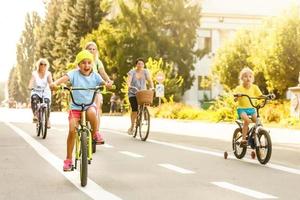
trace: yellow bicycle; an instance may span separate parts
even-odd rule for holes
[[[75,146],[75,165],[72,170],[77,169],[77,161],[81,162],[80,163],[80,174],[81,186],[85,187],[87,183],[88,171],[88,164],[91,164],[92,159],[92,155],[96,150],[96,143],[92,138],[91,128],[90,127],[89,122],[86,117],[86,112],[85,107],[92,105],[95,99],[95,98],[97,91],[99,91],[105,87],[103,86],[98,86],[94,88],[66,87],[64,85],[63,89],[69,91],[72,102],[76,105],[81,107],[81,116],[79,124],[76,131]],[[72,91],[74,91],[75,90],[87,90],[94,91],[93,96],[93,97],[90,103],[86,104],[80,104],[76,102],[75,101],[73,97]]]

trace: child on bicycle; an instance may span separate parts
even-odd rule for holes
[[[37,114],[37,107],[38,103],[42,101],[42,97],[44,97],[44,100],[47,105],[48,109],[48,119],[47,128],[51,127],[49,118],[50,116],[51,93],[49,86],[53,82],[52,78],[52,74],[49,70],[48,72],[49,64],[48,60],[44,58],[40,58],[36,63],[36,70],[32,72],[32,74],[28,87],[29,89],[33,89],[31,92],[31,107],[33,114],[33,121],[34,123],[38,121]]]
[[[94,59],[93,54],[86,50],[83,50],[77,54],[76,58],[75,63],[78,67],[75,69],[70,71],[65,75],[52,83],[50,88],[54,88],[58,85],[65,82],[70,81],[73,87],[93,88],[105,82],[98,73],[94,72],[92,68],[94,64]],[[75,138],[75,134],[76,128],[80,119],[81,107],[77,106],[72,102],[71,105],[71,109],[69,112],[69,131],[67,141],[67,155],[64,161],[63,171],[68,171],[72,170],[72,154],[74,146]],[[92,130],[93,139],[99,144],[103,144],[103,140],[97,129],[98,125],[97,114],[97,109],[95,103],[90,106],[85,108],[87,112],[87,118],[91,124]],[[94,91],[77,90],[73,92],[74,101],[78,103],[85,103],[87,104],[91,102]]]
[[[247,146],[247,142],[246,138],[247,134],[249,128],[248,127],[251,122],[251,120],[256,123],[257,115],[256,110],[251,105],[248,98],[243,96],[244,97],[238,97],[234,100],[238,102],[238,105],[237,112],[239,119],[240,117],[243,121],[242,136],[241,146]],[[234,91],[236,95],[237,94],[245,94],[251,97],[257,97],[262,95],[262,93],[257,85],[253,84],[254,80],[254,74],[253,72],[250,68],[246,67],[241,70],[239,77],[240,81],[240,85],[236,87]],[[250,116],[251,118],[248,117]]]

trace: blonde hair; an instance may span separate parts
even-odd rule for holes
[[[244,75],[245,74],[250,73],[251,74],[253,78],[252,79],[252,84],[254,81],[254,72],[248,67],[244,67],[240,72],[239,77],[240,83],[242,83],[242,79]]]
[[[45,58],[40,58],[36,63],[36,69],[38,72],[40,67],[40,63],[42,63],[42,62],[46,64],[46,71],[48,71],[49,67],[49,63],[47,59]]]
[[[95,42],[91,41],[89,42],[87,42],[85,46],[85,50],[89,50],[87,49],[91,46],[97,47],[96,48],[97,51],[96,52],[95,59],[98,59],[99,54],[97,44]]]

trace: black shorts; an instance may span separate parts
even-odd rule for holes
[[[135,96],[133,97],[129,97],[129,101],[131,106],[131,108],[133,112],[137,112],[138,110],[138,105],[136,97]]]

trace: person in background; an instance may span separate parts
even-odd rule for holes
[[[51,95],[51,91],[49,86],[51,85],[53,81],[52,79],[52,75],[50,71],[48,71],[49,67],[49,63],[47,59],[43,58],[40,58],[36,63],[36,69],[32,74],[31,78],[29,82],[28,88],[31,89],[31,107],[33,114],[33,122],[37,122],[37,104],[42,101],[42,94],[44,97],[45,103],[47,104],[48,110],[48,119],[47,128],[51,128],[50,121],[50,113]],[[39,90],[44,90],[44,92],[43,92]],[[36,90],[33,89],[38,89]]]
[[[131,106],[131,112],[130,116],[131,122],[130,128],[128,130],[128,135],[132,135],[134,128],[135,121],[137,116],[138,106],[136,95],[137,90],[142,90],[147,89],[146,83],[148,82],[150,87],[150,89],[154,89],[154,85],[152,80],[151,75],[148,69],[145,69],[145,63],[143,59],[142,58],[138,58],[135,63],[135,68],[129,71],[128,74],[127,80],[129,101]]]
[[[111,81],[105,70],[104,66],[102,62],[99,58],[99,55],[97,46],[95,42],[91,41],[87,43],[86,42],[85,49],[87,50],[91,53],[93,54],[94,60],[93,71],[100,74],[101,78],[107,83],[109,87],[112,86],[113,82],[114,81]],[[99,121],[97,130],[98,129],[99,131],[100,123],[100,118],[102,114],[103,97],[101,93],[97,93],[97,95],[95,99],[95,103],[98,111],[98,121]],[[100,131],[101,139],[102,137],[103,141],[104,143],[103,135]]]

